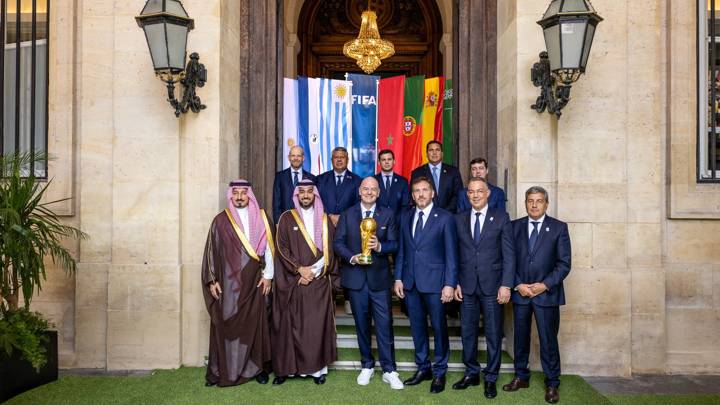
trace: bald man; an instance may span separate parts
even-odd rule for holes
[[[346,289],[356,326],[361,359],[362,369],[356,380],[359,385],[368,385],[374,374],[375,361],[371,348],[371,334],[370,315],[375,323],[379,359],[383,372],[382,380],[393,389],[403,389],[403,385],[396,370],[391,308],[391,288],[393,284],[393,278],[389,267],[388,256],[397,251],[398,239],[394,211],[376,204],[380,191],[378,181],[373,177],[367,177],[361,183],[359,189],[360,201],[341,214],[337,225],[333,246],[337,255],[341,257],[341,285]],[[364,218],[373,218],[376,222],[376,234],[369,239],[368,247],[371,251],[372,264],[362,265],[359,259],[362,248],[360,225]]]
[[[277,172],[275,176],[273,190],[273,214],[274,222],[278,223],[280,215],[287,210],[294,208],[292,197],[295,188],[298,182],[304,179],[309,179],[315,182],[316,177],[309,172],[302,169],[304,161],[304,151],[301,146],[295,145],[290,149],[288,157],[290,168]]]

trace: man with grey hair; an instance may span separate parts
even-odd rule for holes
[[[316,177],[309,172],[303,169],[304,157],[304,151],[302,147],[298,145],[294,145],[289,149],[288,159],[290,167],[276,173],[273,188],[273,221],[277,224],[281,214],[290,209],[294,208],[293,199],[293,193],[298,183],[304,179],[309,179],[315,181]]]
[[[549,202],[548,193],[543,187],[533,186],[525,192],[525,203],[528,216],[513,221],[513,235],[515,243],[516,267],[512,296],[514,320],[514,360],[515,376],[511,382],[503,386],[504,391],[515,391],[529,386],[530,373],[528,365],[532,316],[535,316],[540,343],[541,364],[546,377],[545,382],[546,387],[545,400],[549,403],[558,403],[559,397],[560,357],[557,336],[559,330],[560,318],[559,306],[565,304],[563,281],[571,271],[571,245],[567,224],[546,214]]]

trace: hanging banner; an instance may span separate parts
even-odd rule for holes
[[[352,83],[352,171],[362,178],[373,175],[375,171],[376,155],[376,140],[377,82],[381,77],[361,74],[348,74],[348,78]]]

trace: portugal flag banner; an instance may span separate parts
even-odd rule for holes
[[[424,94],[422,120],[422,141],[421,145],[422,161],[423,165],[428,162],[426,151],[426,146],[430,141],[435,140],[442,142],[442,119],[443,83],[440,77],[435,77],[424,80]]]
[[[404,100],[403,135],[403,168],[402,175],[410,180],[412,170],[413,170],[422,164],[423,153],[422,146],[422,116],[423,112],[425,80],[424,76],[416,76],[405,79]]]
[[[404,160],[403,149],[403,124],[405,80],[405,76],[398,76],[379,80],[378,87],[377,130],[377,148],[378,152],[384,149],[388,149],[392,150],[395,157],[396,164],[394,169],[396,173],[401,174],[404,172],[403,167]],[[380,171],[379,164],[377,170]]]

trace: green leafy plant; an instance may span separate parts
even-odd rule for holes
[[[62,244],[63,239],[83,239],[87,235],[76,228],[63,224],[57,214],[52,210],[51,205],[68,199],[45,202],[44,197],[51,181],[43,182],[37,180],[29,168],[48,161],[45,153],[11,153],[0,157],[0,349],[17,348],[36,366],[37,357],[42,351],[39,331],[47,330],[47,322],[43,320],[40,314],[29,312],[30,303],[35,293],[42,291],[42,284],[46,278],[46,258],[50,258],[54,264],[71,274],[76,270],[76,261]],[[22,309],[19,302],[21,296],[23,300]]]
[[[44,345],[48,339],[47,335],[42,333],[54,326],[43,318],[41,314],[37,312],[32,312],[24,308],[15,311],[3,313],[0,319],[0,349],[6,353],[8,358],[11,356],[14,349],[19,350],[23,358],[32,364],[37,371],[47,363],[46,352]]]

